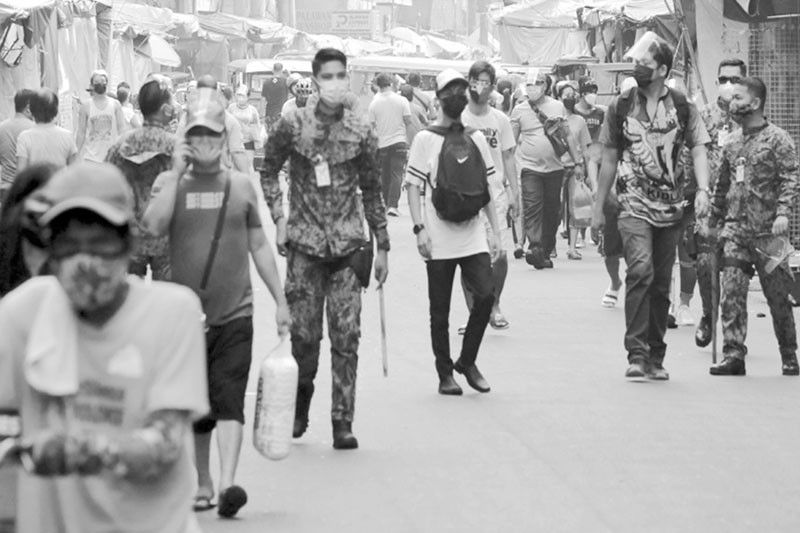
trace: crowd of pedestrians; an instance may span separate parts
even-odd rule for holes
[[[790,301],[789,224],[798,194],[797,152],[789,135],[764,116],[768,88],[737,59],[725,60],[719,67],[718,98],[701,111],[683,92],[668,87],[674,54],[665,41],[648,32],[626,53],[634,71],[607,108],[597,104],[598,84],[589,77],[560,81],[543,69],[531,69],[517,87],[486,61],[475,62],[467,74],[448,69],[436,75],[434,96],[421,91],[421,75],[380,73],[372,80],[375,94],[367,109],[353,104],[345,53],[328,47],[316,52],[310,78],[288,74],[278,62],[261,90],[265,114],[251,104],[250,86],[224,87],[208,75],[191,82],[185,107],[177,103],[171,79],[154,73],[136,91],[121,83],[111,97],[105,71],[92,73],[89,98],[80,105],[75,134],[58,126],[59,97],[50,89],[21,90],[14,96],[15,116],[0,124],[0,169],[0,415],[11,413],[24,421],[18,492],[37,505],[19,505],[18,531],[198,531],[194,512],[215,508],[222,518],[234,517],[249,498],[236,479],[245,419],[244,406],[254,335],[251,263],[276,303],[276,334],[288,338],[299,369],[293,436],[300,439],[307,431],[326,318],[331,348],[332,399],[330,409],[332,444],[338,451],[358,448],[354,420],[363,288],[388,281],[390,241],[387,217],[401,217],[400,203],[405,189],[410,226],[426,271],[432,359],[441,395],[463,395],[456,373],[481,394],[492,389],[476,363],[486,328],[504,330],[524,319],[504,315],[499,303],[509,280],[509,252],[542,272],[555,267],[559,226],[563,223],[568,243],[567,260],[581,260],[580,248],[596,242],[611,281],[600,302],[609,308],[624,300],[627,379],[667,380],[665,335],[672,305],[676,325],[695,325],[688,306],[697,284],[703,304],[695,339],[699,347],[710,344],[718,308],[723,332],[722,360],[710,368],[711,375],[745,375],[747,288],[756,272],[770,307],[784,375],[799,375],[796,334]],[[457,269],[469,313],[457,359],[451,355],[450,309]],[[261,220],[256,184],[260,185],[276,232],[274,245],[288,266],[284,284]],[[209,460],[215,430],[221,470],[215,483]],[[680,259],[679,301],[671,297],[676,255]],[[256,167],[256,150],[263,146],[263,162]]]

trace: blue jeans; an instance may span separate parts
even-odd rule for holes
[[[664,228],[655,227],[646,221],[634,217],[626,216],[618,220],[618,227],[623,241],[624,255],[627,266],[625,303],[626,330],[624,342],[629,362],[662,364],[667,348],[664,340],[670,303],[670,289],[672,268],[675,260],[677,243],[680,233],[679,224]]]

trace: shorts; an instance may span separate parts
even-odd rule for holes
[[[618,209],[612,209],[604,208],[605,222],[603,230],[603,255],[607,258],[618,258],[622,257],[624,252],[622,238],[618,228],[618,217],[619,213]]]
[[[234,420],[244,425],[244,400],[252,360],[253,322],[252,316],[235,319],[220,326],[211,326],[206,334],[208,384],[210,408],[210,414],[194,424],[194,433],[207,433],[213,430],[218,420]]]

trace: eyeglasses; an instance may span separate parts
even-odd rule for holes
[[[718,79],[718,83],[721,85],[728,83],[737,84],[743,79],[739,76],[719,76]]]

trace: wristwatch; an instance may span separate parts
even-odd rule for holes
[[[415,224],[413,227],[413,231],[414,235],[418,235],[425,227],[424,224]]]

